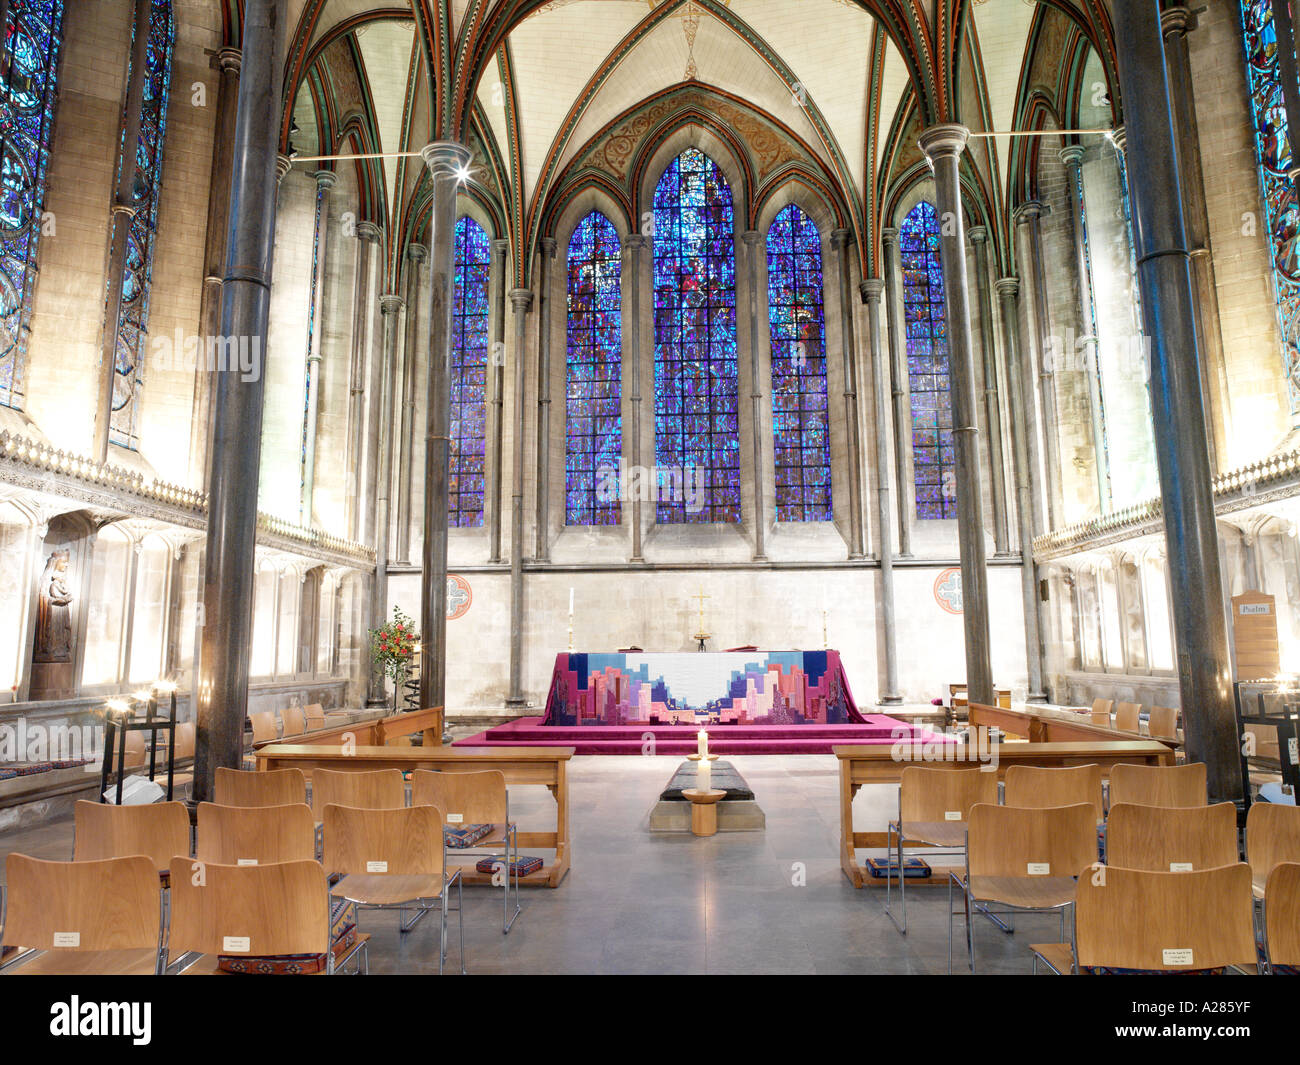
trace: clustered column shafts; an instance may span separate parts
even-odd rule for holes
[[[1037,486],[1048,479],[1047,464],[1043,451],[1047,435],[1046,429],[1041,427],[1036,411],[1035,388],[1038,378],[1038,366],[1041,360],[1041,337],[1036,330],[1036,317],[1031,321],[1030,336],[1036,338],[1031,344],[1024,344],[1017,318],[1017,337],[1022,339],[1019,345],[1023,412],[1029,466],[1030,510],[1033,533],[1036,537],[1048,529],[1048,519],[1044,504],[1044,492]],[[1033,242],[1029,230],[1031,219],[1036,219],[1041,206],[1036,203],[1027,203],[1014,212],[1013,219],[1022,241],[1021,261],[1032,279]],[[1033,289],[1034,285],[1031,279],[1024,294],[1029,300],[1028,312],[1031,317],[1036,313]]]
[[[380,237],[380,231],[374,223],[365,221],[357,223],[356,230],[358,258],[353,300],[351,348],[349,370],[348,430],[349,434],[345,466],[349,490],[346,501],[347,521],[350,539],[357,541],[362,540],[362,496],[364,472],[364,404],[370,316],[370,262],[373,249]]]
[[[314,237],[315,258],[311,313],[313,325],[310,335],[306,371],[307,388],[300,504],[301,525],[313,525],[316,446],[320,399],[320,382],[323,344],[327,306],[325,295],[328,288],[326,280],[328,257],[327,253],[329,229],[329,193],[336,183],[336,175],[329,171],[319,171],[314,174],[317,190],[317,207]]]
[[[764,479],[763,444],[761,431],[763,394],[759,360],[760,342],[758,249],[764,246],[762,235],[755,230],[747,230],[741,234],[745,249],[745,266],[747,279],[751,402],[750,420],[753,443],[754,542],[753,560],[766,559],[765,542],[769,518],[768,510],[764,503]]]
[[[1005,475],[994,318],[989,272],[988,249],[988,231],[984,226],[971,227],[969,236],[974,252],[981,338],[985,417],[988,440],[988,458],[994,527],[995,553],[999,557],[1009,555],[1009,537]]]
[[[850,296],[850,269],[848,251],[851,235],[847,229],[837,229],[831,232],[831,242],[836,254],[841,320],[841,329],[844,364],[844,405],[848,450],[850,509],[850,534],[849,559],[861,559],[865,557],[865,542],[862,501],[861,445],[859,429],[858,386],[856,343]],[[882,454],[877,461],[887,461]]]
[[[403,565],[410,563],[411,502],[413,493],[416,399],[416,380],[422,264],[427,256],[427,248],[421,244],[412,244],[407,247],[406,326],[403,350],[401,416],[397,486],[397,514],[396,559]]]
[[[888,332],[891,374],[893,430],[895,445],[895,476],[898,504],[899,557],[910,558],[909,487],[912,483],[911,476],[910,420],[906,352],[903,324],[903,305],[899,260],[899,230],[885,227],[881,232],[886,286],[885,297],[888,301]]]
[[[642,253],[648,244],[647,238],[639,233],[633,233],[623,239],[623,247],[627,255],[627,268],[623,290],[627,295],[630,312],[627,320],[631,327],[623,331],[623,350],[627,364],[624,371],[625,379],[629,382],[630,426],[630,444],[627,448],[633,468],[641,468],[642,403],[641,382],[641,332],[640,317],[641,295],[640,287]],[[643,562],[642,541],[643,535],[642,492],[638,477],[638,490],[631,500],[631,562]]]
[[[536,446],[536,561],[549,560],[550,428],[551,384],[550,353],[551,347],[550,296],[551,270],[556,251],[556,240],[546,236],[540,242],[540,282],[538,325],[538,410]]]
[[[493,294],[492,351],[490,360],[491,374],[491,427],[492,453],[490,487],[491,500],[490,517],[490,563],[502,562],[504,415],[505,369],[505,309],[507,285],[507,259],[510,241],[498,238],[492,242],[491,290]]]
[[[526,289],[514,289],[509,294],[515,317],[515,351],[514,403],[517,413],[513,435],[511,558],[510,669],[510,687],[506,705],[517,708],[528,704],[522,690],[524,504],[524,400],[525,378],[524,365],[527,330],[527,315],[533,303],[533,293]]]

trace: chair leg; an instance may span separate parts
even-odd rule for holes
[[[463,905],[463,880],[459,878],[457,882],[458,890],[458,916],[460,945],[461,975],[467,974],[464,951],[464,928]]]
[[[443,975],[447,948],[447,933],[446,890],[444,889],[440,903],[440,941],[439,974]]]
[[[971,899],[968,885],[963,885],[963,892],[965,907],[966,927],[970,972],[975,973],[975,957],[973,941],[973,930],[974,924],[972,918],[971,905]]]
[[[947,970],[948,974],[951,975],[952,967],[953,912],[953,879],[949,875],[948,882],[948,937]]]

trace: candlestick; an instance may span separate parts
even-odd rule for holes
[[[697,753],[699,758],[703,761],[708,760],[708,735],[706,730],[699,730],[697,737]]]
[[[711,790],[711,764],[706,758],[701,758],[697,767],[697,774],[696,789],[701,792],[707,792]]]

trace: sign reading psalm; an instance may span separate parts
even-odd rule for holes
[[[812,652],[679,653],[645,654],[558,654],[547,703],[546,725],[714,724],[760,725],[843,724],[864,722],[853,701],[838,652],[825,650]]]

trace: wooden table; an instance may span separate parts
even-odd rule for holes
[[[263,746],[256,753],[258,771],[296,767],[310,776],[312,769],[368,771],[391,768],[403,770],[428,769],[444,772],[502,771],[508,784],[545,785],[557,802],[556,828],[555,832],[518,832],[518,846],[555,850],[555,860],[538,873],[520,880],[521,884],[540,884],[557,887],[567,872],[571,861],[567,775],[567,763],[576,752],[574,747],[443,747],[359,746],[348,749],[336,746],[281,744]],[[480,874],[471,869],[463,874],[466,883],[491,883],[491,874]]]
[[[863,784],[899,783],[902,769],[910,765],[947,769],[967,769],[980,767],[976,749],[954,744],[954,758],[942,761],[903,761],[895,758],[893,744],[837,745],[832,748],[840,767],[841,867],[856,888],[874,880],[866,875],[856,861],[856,849],[887,849],[887,832],[855,832],[853,822],[852,801]],[[1000,779],[1009,765],[1061,767],[1091,764],[1100,764],[1103,777],[1108,777],[1112,765],[1126,763],[1158,766],[1175,764],[1175,753],[1168,745],[1155,740],[1113,740],[1085,742],[1000,743],[997,747],[997,773]]]

